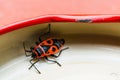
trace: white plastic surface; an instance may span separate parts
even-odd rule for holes
[[[0,74],[0,80],[41,80],[49,80],[47,79],[54,80],[71,80],[75,79],[90,80],[119,80],[120,78],[120,52],[119,48],[109,46],[105,46],[101,45],[102,46],[96,45],[85,45],[77,46],[79,45],[75,45],[73,46],[68,46],[71,48],[68,50],[64,51],[60,57],[56,60],[59,61],[62,65],[62,67],[57,66],[57,64],[49,64],[47,61],[47,63],[44,61],[43,60],[36,64],[36,67],[40,70],[42,74],[38,74],[34,67],[30,70],[28,70],[28,68],[30,65],[29,61],[30,59],[31,58],[26,58],[24,55],[19,57],[19,58],[13,60],[1,67]]]

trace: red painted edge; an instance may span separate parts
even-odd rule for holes
[[[102,23],[106,22],[104,23],[113,22],[120,22],[120,15],[93,15],[79,16],[65,15],[45,15],[47,16],[42,16],[35,18],[23,21],[9,25],[1,27],[0,28],[0,35],[13,31],[19,29],[30,26],[38,24],[46,23],[53,22],[77,22],[92,23]]]

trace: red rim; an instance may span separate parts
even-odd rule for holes
[[[77,22],[92,23],[101,23],[116,22],[120,22],[120,15],[77,15],[79,14],[75,15],[76,14],[72,15],[50,15],[42,16],[35,18],[19,22],[9,25],[1,27],[0,28],[0,35],[13,31],[19,29],[30,26],[38,24],[46,23],[51,22]]]

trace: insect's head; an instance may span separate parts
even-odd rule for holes
[[[31,57],[34,58],[36,58],[36,55],[33,51]]]
[[[30,47],[30,49],[32,52],[31,56],[32,58],[36,58],[36,55],[34,51],[33,52],[34,48],[35,47]]]
[[[60,39],[58,40],[63,46],[65,44],[65,40],[64,39]]]

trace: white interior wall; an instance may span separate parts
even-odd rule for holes
[[[108,79],[114,80],[113,77],[115,78],[117,78],[113,76],[119,75],[119,73],[120,69],[118,68],[120,65],[118,64],[120,60],[119,55],[120,57],[120,52],[119,47],[120,49],[120,42],[119,44],[120,38],[119,39],[120,33],[120,23],[72,23],[51,23],[51,37],[58,38],[63,38],[67,41],[66,42],[65,46],[69,46],[70,48],[69,50],[64,52],[63,56],[58,59],[65,67],[63,66],[61,69],[65,70],[66,72],[63,73],[59,71],[58,67],[56,68],[57,67],[53,65],[44,65],[45,62],[40,63],[37,65],[42,65],[38,68],[41,70],[42,70],[43,74],[40,78],[42,77],[44,80],[51,79],[51,80],[61,76],[57,75],[56,73],[57,77],[50,76],[50,70],[45,68],[47,68],[47,66],[51,67],[49,68],[53,67],[58,71],[64,79],[69,79],[68,77],[64,78],[64,75],[61,74],[64,74],[68,72],[65,69],[71,69],[67,64],[71,65],[74,64],[73,67],[75,67],[75,65],[81,66],[83,67],[78,70],[86,70],[88,65],[90,67],[88,71],[90,71],[94,68],[94,69],[99,72],[95,72],[93,69],[93,74],[90,75],[94,76],[96,73],[98,78],[93,79],[96,80],[100,77],[100,76],[104,78],[106,76],[101,74],[104,73],[106,73],[105,74],[109,72],[109,76],[112,75],[112,79],[109,77]],[[25,80],[28,79],[35,79],[32,75],[35,74],[36,78],[39,78],[37,74],[36,73],[35,69],[32,69],[33,72],[32,73],[28,70],[26,69],[30,66],[29,62],[30,58],[25,58],[22,42],[25,41],[28,49],[37,39],[38,37],[41,33],[47,32],[47,27],[48,23],[44,24],[34,25],[34,26],[21,29],[5,34],[0,36],[0,69],[1,67],[0,75],[2,72],[2,75],[0,77],[4,80],[9,78],[12,80],[13,80],[12,76],[15,76],[11,74],[12,72],[11,68],[15,68],[16,72],[13,73],[18,74],[16,78],[17,79]],[[72,76],[71,79],[75,77],[77,77],[79,78],[78,74],[81,74],[82,77],[79,77],[82,79],[86,73],[87,71],[81,71],[85,74],[83,74],[83,77],[81,72],[76,73],[76,75]],[[27,74],[31,75],[30,77],[30,78],[24,76],[25,78],[20,77],[19,73],[22,74],[24,73],[26,76]],[[71,72],[76,72],[78,68],[77,66],[75,70]],[[3,77],[7,74],[8,78]],[[54,69],[53,74],[57,72]],[[21,69],[24,69],[24,71],[20,72]],[[94,64],[92,63],[95,63],[100,64],[98,65]],[[115,66],[111,63],[116,63]],[[45,38],[44,35],[42,38],[46,39]],[[87,77],[89,74],[90,73],[87,73]],[[108,68],[108,72],[106,69]],[[10,74],[12,75],[8,75],[8,73]],[[69,70],[68,73],[70,73]],[[117,72],[117,73],[115,72],[116,70]],[[103,63],[101,64],[98,63]],[[85,65],[86,67],[83,66]],[[108,67],[109,66],[110,66],[112,67]],[[112,70],[113,72],[110,71]],[[47,76],[49,77],[44,77]],[[26,75],[25,73],[26,71]],[[100,75],[99,73],[100,71]]]

